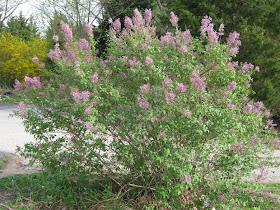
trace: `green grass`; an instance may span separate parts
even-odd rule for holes
[[[107,209],[124,209],[125,207],[124,203],[120,203],[113,200],[113,194],[110,189],[110,185],[102,183],[79,183],[68,180],[59,174],[50,174],[46,172],[39,173],[28,175],[21,175],[9,177],[1,179],[0,186],[0,191],[6,190],[15,194],[15,199],[5,204],[9,208],[19,205],[17,204],[27,205],[29,210],[33,206],[42,209],[52,209],[56,208],[61,209],[64,207],[71,209],[97,209],[104,206]]]
[[[13,89],[11,86],[4,83],[0,81],[0,95],[3,95],[7,92],[11,92]]]
[[[257,185],[259,185],[263,187],[265,191],[271,194],[270,198],[269,200],[271,201],[269,207],[268,205],[267,209],[272,209],[279,210],[280,208],[280,183],[261,183]]]
[[[134,201],[122,200],[113,200],[117,192],[113,192],[112,187],[109,183],[105,183],[101,181],[93,182],[78,182],[67,179],[59,173],[53,174],[46,172],[39,173],[28,175],[19,175],[1,179],[0,184],[0,195],[2,191],[14,196],[10,196],[11,200],[7,199],[7,203],[3,204],[0,204],[0,209],[3,207],[17,209],[61,209],[65,207],[68,209],[131,209],[137,209],[138,204]],[[280,205],[279,201],[272,200],[272,202],[265,202],[265,206],[248,207],[244,206],[235,208],[236,209],[280,209]],[[280,196],[280,183],[276,184],[258,184],[264,186],[266,191]]]
[[[272,194],[280,195],[280,183],[266,183],[262,185],[265,186],[266,191],[271,193]]]

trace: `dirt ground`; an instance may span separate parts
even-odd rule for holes
[[[5,153],[1,152],[1,155],[0,160],[2,165],[2,169],[0,169],[0,182],[2,178],[14,175],[25,174],[29,174],[33,173],[41,171],[39,170],[41,169],[35,166],[33,167],[28,166],[28,160],[25,159],[16,154],[10,153]],[[13,200],[15,196],[14,193],[7,190],[0,190],[0,209],[4,208],[5,209],[9,209],[3,204]]]
[[[5,177],[14,175],[23,174],[29,174],[34,173],[40,171],[40,168],[36,167],[38,166],[34,166],[32,167],[28,166],[28,160],[25,159],[16,154],[10,153],[4,153],[4,156],[1,162],[2,162],[2,169],[0,169],[0,179]]]

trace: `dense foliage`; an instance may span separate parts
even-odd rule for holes
[[[249,87],[252,79],[250,75],[259,69],[252,64],[232,62],[241,43],[236,32],[230,33],[225,45],[220,42],[224,29],[223,24],[215,31],[210,17],[205,17],[202,22],[200,39],[192,37],[189,30],[181,31],[178,27],[178,17],[172,12],[170,20],[174,28],[159,39],[155,33],[155,27],[151,26],[152,15],[151,10],[145,10],[144,18],[138,10],[134,10],[134,18],[125,17],[123,29],[119,19],[115,20],[109,19],[110,29],[110,40],[106,58],[91,56],[95,50],[91,27],[87,24],[88,40],[84,39],[74,41],[72,31],[67,24],[61,22],[65,43],[63,51],[57,43],[47,56],[56,63],[56,71],[49,82],[40,81],[39,77],[31,78],[26,76],[24,85],[16,81],[15,90],[25,96],[20,98],[17,115],[23,118],[26,129],[36,137],[36,142],[25,145],[24,154],[51,171],[59,172],[68,178],[80,180],[99,179],[114,183],[113,190],[116,199],[132,199],[143,201],[143,206],[181,209],[209,207],[222,209],[227,204],[234,206],[257,202],[255,189],[243,179],[255,168],[261,167],[261,172],[256,178],[261,179],[265,174],[265,160],[258,156],[263,153],[268,154],[272,145],[279,144],[279,140],[274,138],[273,121],[269,119],[270,114],[261,102],[250,101],[247,96],[252,92]],[[58,37],[54,35],[54,41],[59,42]]]

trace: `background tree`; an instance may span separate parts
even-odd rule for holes
[[[37,31],[37,27],[32,17],[28,18],[26,18],[22,15],[22,11],[19,16],[14,16],[10,18],[7,22],[7,25],[4,30],[5,32],[9,32],[10,33],[14,36],[21,38],[26,41],[30,41],[32,38],[40,36],[39,35]]]
[[[0,26],[3,25],[5,20],[12,16],[15,11],[18,7],[20,5],[24,3],[28,2],[28,0],[0,0]]]
[[[279,34],[280,28],[280,1],[270,0],[230,0],[226,1],[212,0],[211,1],[205,0],[195,1],[197,0],[161,0],[162,4],[165,10],[170,10],[160,17],[162,20],[161,25],[168,25],[170,11],[173,11],[179,18],[179,26],[183,29],[190,29],[192,34],[196,36],[199,35],[200,22],[204,15],[208,15],[213,18],[216,28],[223,22],[225,25],[225,33],[227,36],[229,32],[234,31],[240,32],[240,37],[242,44],[240,51],[236,59],[242,62],[248,61],[260,67],[261,71],[254,75],[254,81],[252,85],[253,89],[256,93],[253,97],[256,100],[262,100],[267,107],[271,108],[276,112],[280,112],[279,104],[280,96],[279,89],[280,91],[280,61],[279,57],[280,51],[280,38]]]
[[[42,24],[49,27],[48,30],[60,21],[57,21],[58,17],[62,17],[64,21],[71,25],[74,34],[76,38],[84,38],[86,34],[85,29],[84,30],[86,24],[90,24],[92,25],[101,19],[101,15],[102,9],[100,5],[100,1],[94,0],[95,1],[89,0],[69,0],[65,1],[45,0],[40,0],[36,6],[38,13],[38,18]],[[55,29],[50,29],[53,30]]]

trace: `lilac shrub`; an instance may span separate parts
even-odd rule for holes
[[[88,38],[75,41],[68,25],[62,22],[62,29],[66,42],[63,51],[57,43],[48,55],[56,64],[56,71],[48,82],[40,82],[39,78],[27,78],[25,84],[16,83],[16,91],[23,91],[25,95],[20,101],[18,115],[22,117],[27,131],[34,135],[36,142],[25,145],[23,153],[51,171],[59,171],[69,177],[80,179],[92,179],[99,178],[110,180],[120,188],[117,198],[132,196],[129,189],[134,188],[133,192],[136,200],[143,193],[158,201],[151,205],[168,207],[177,209],[195,207],[221,207],[227,203],[241,198],[240,193],[251,192],[239,188],[246,185],[244,179],[254,169],[265,163],[258,155],[269,152],[276,140],[273,122],[269,118],[269,111],[265,109],[263,103],[251,101],[247,96],[252,93],[250,88],[251,74],[260,69],[250,64],[231,61],[241,44],[238,33],[231,33],[225,45],[219,41],[223,33],[223,24],[216,33],[211,18],[206,16],[202,21],[200,38],[192,37],[190,31],[179,31],[177,23],[179,18],[171,12],[171,22],[175,29],[159,38],[155,35],[155,27],[151,25],[152,15],[151,10],[146,10],[144,16],[136,9],[133,18],[125,17],[123,27],[119,19],[115,20],[110,19],[110,39],[106,57],[96,57],[92,31],[87,25]],[[59,41],[56,35],[53,40]]]

